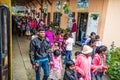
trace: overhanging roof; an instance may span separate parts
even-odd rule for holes
[[[12,6],[14,6],[18,5],[23,6],[32,1],[34,0],[12,0]]]

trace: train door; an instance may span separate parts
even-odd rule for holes
[[[10,32],[9,34],[10,30],[10,13],[9,8],[5,5],[0,5],[0,80],[10,80],[10,75],[9,77],[10,73],[10,66],[9,68],[10,64]]]

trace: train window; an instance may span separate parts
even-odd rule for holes
[[[10,28],[8,27],[10,27],[9,22],[10,24],[9,19],[10,19],[9,14],[10,16],[9,8],[5,5],[0,5],[0,80],[8,80],[9,76],[9,67],[8,66],[10,62],[7,61],[10,61],[9,58],[10,60],[9,56],[10,58],[9,44],[10,46],[9,41],[9,32]]]

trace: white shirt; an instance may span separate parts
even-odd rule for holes
[[[72,51],[74,41],[73,38],[68,38],[66,41],[67,45],[66,43],[66,50]]]

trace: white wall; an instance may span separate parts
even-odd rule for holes
[[[103,44],[107,45],[110,49],[110,46],[113,40],[114,42],[115,40],[115,46],[119,47],[118,46],[120,47],[120,0],[109,0],[108,5],[106,16],[105,27],[104,26],[103,40]]]

